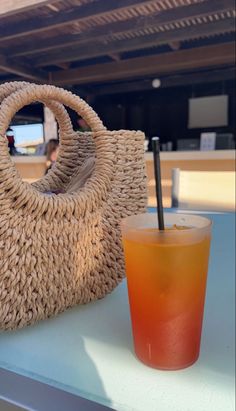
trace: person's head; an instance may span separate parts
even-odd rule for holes
[[[81,130],[89,130],[89,127],[85,120],[81,117],[79,117],[77,121],[79,126]]]
[[[47,162],[55,163],[54,162],[56,161],[58,154],[59,145],[59,141],[56,139],[52,139],[47,143],[46,150],[46,154]]]

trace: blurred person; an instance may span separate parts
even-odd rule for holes
[[[78,131],[82,132],[91,131],[90,127],[88,125],[85,120],[81,117],[80,116],[77,120],[78,127],[79,125]]]
[[[46,173],[50,170],[57,159],[59,148],[59,140],[55,139],[50,139],[46,146]]]
[[[38,156],[42,156],[46,155],[46,148],[47,144],[44,142],[45,143],[38,144],[35,151],[35,155]]]
[[[15,146],[15,142],[14,131],[10,128],[8,128],[6,132],[6,137],[8,141],[8,146],[10,155],[15,156],[13,155],[18,155],[19,153],[16,148]]]

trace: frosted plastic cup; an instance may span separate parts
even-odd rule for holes
[[[211,235],[211,221],[200,216],[169,213],[164,214],[166,231],[159,231],[157,227],[157,215],[151,213],[128,217],[122,221],[122,233],[125,256],[129,298],[135,350],[137,357],[144,363],[152,367],[165,370],[176,370],[190,366],[197,360],[199,356],[203,316]]]

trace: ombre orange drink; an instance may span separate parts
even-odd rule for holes
[[[155,214],[144,214],[126,218],[122,223],[122,232],[125,256],[127,278],[135,351],[138,358],[147,365],[160,369],[173,370],[181,369],[189,366],[195,362],[199,356],[208,264],[211,230],[211,221],[205,218],[191,215],[168,213],[165,216],[166,231],[160,231],[156,228],[157,224],[157,218]]]

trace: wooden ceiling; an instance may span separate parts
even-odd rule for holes
[[[0,82],[20,79],[69,86],[78,86],[85,90],[101,92],[102,85],[109,91],[110,84],[119,83],[116,87],[119,91],[119,85],[135,82],[135,88],[143,80],[150,82],[151,78],[158,76],[172,80],[175,75],[193,79],[193,73],[201,73],[210,81],[209,71],[214,70],[215,75],[233,77],[232,67],[235,61],[234,46],[235,20],[235,0],[63,0],[0,0]]]

